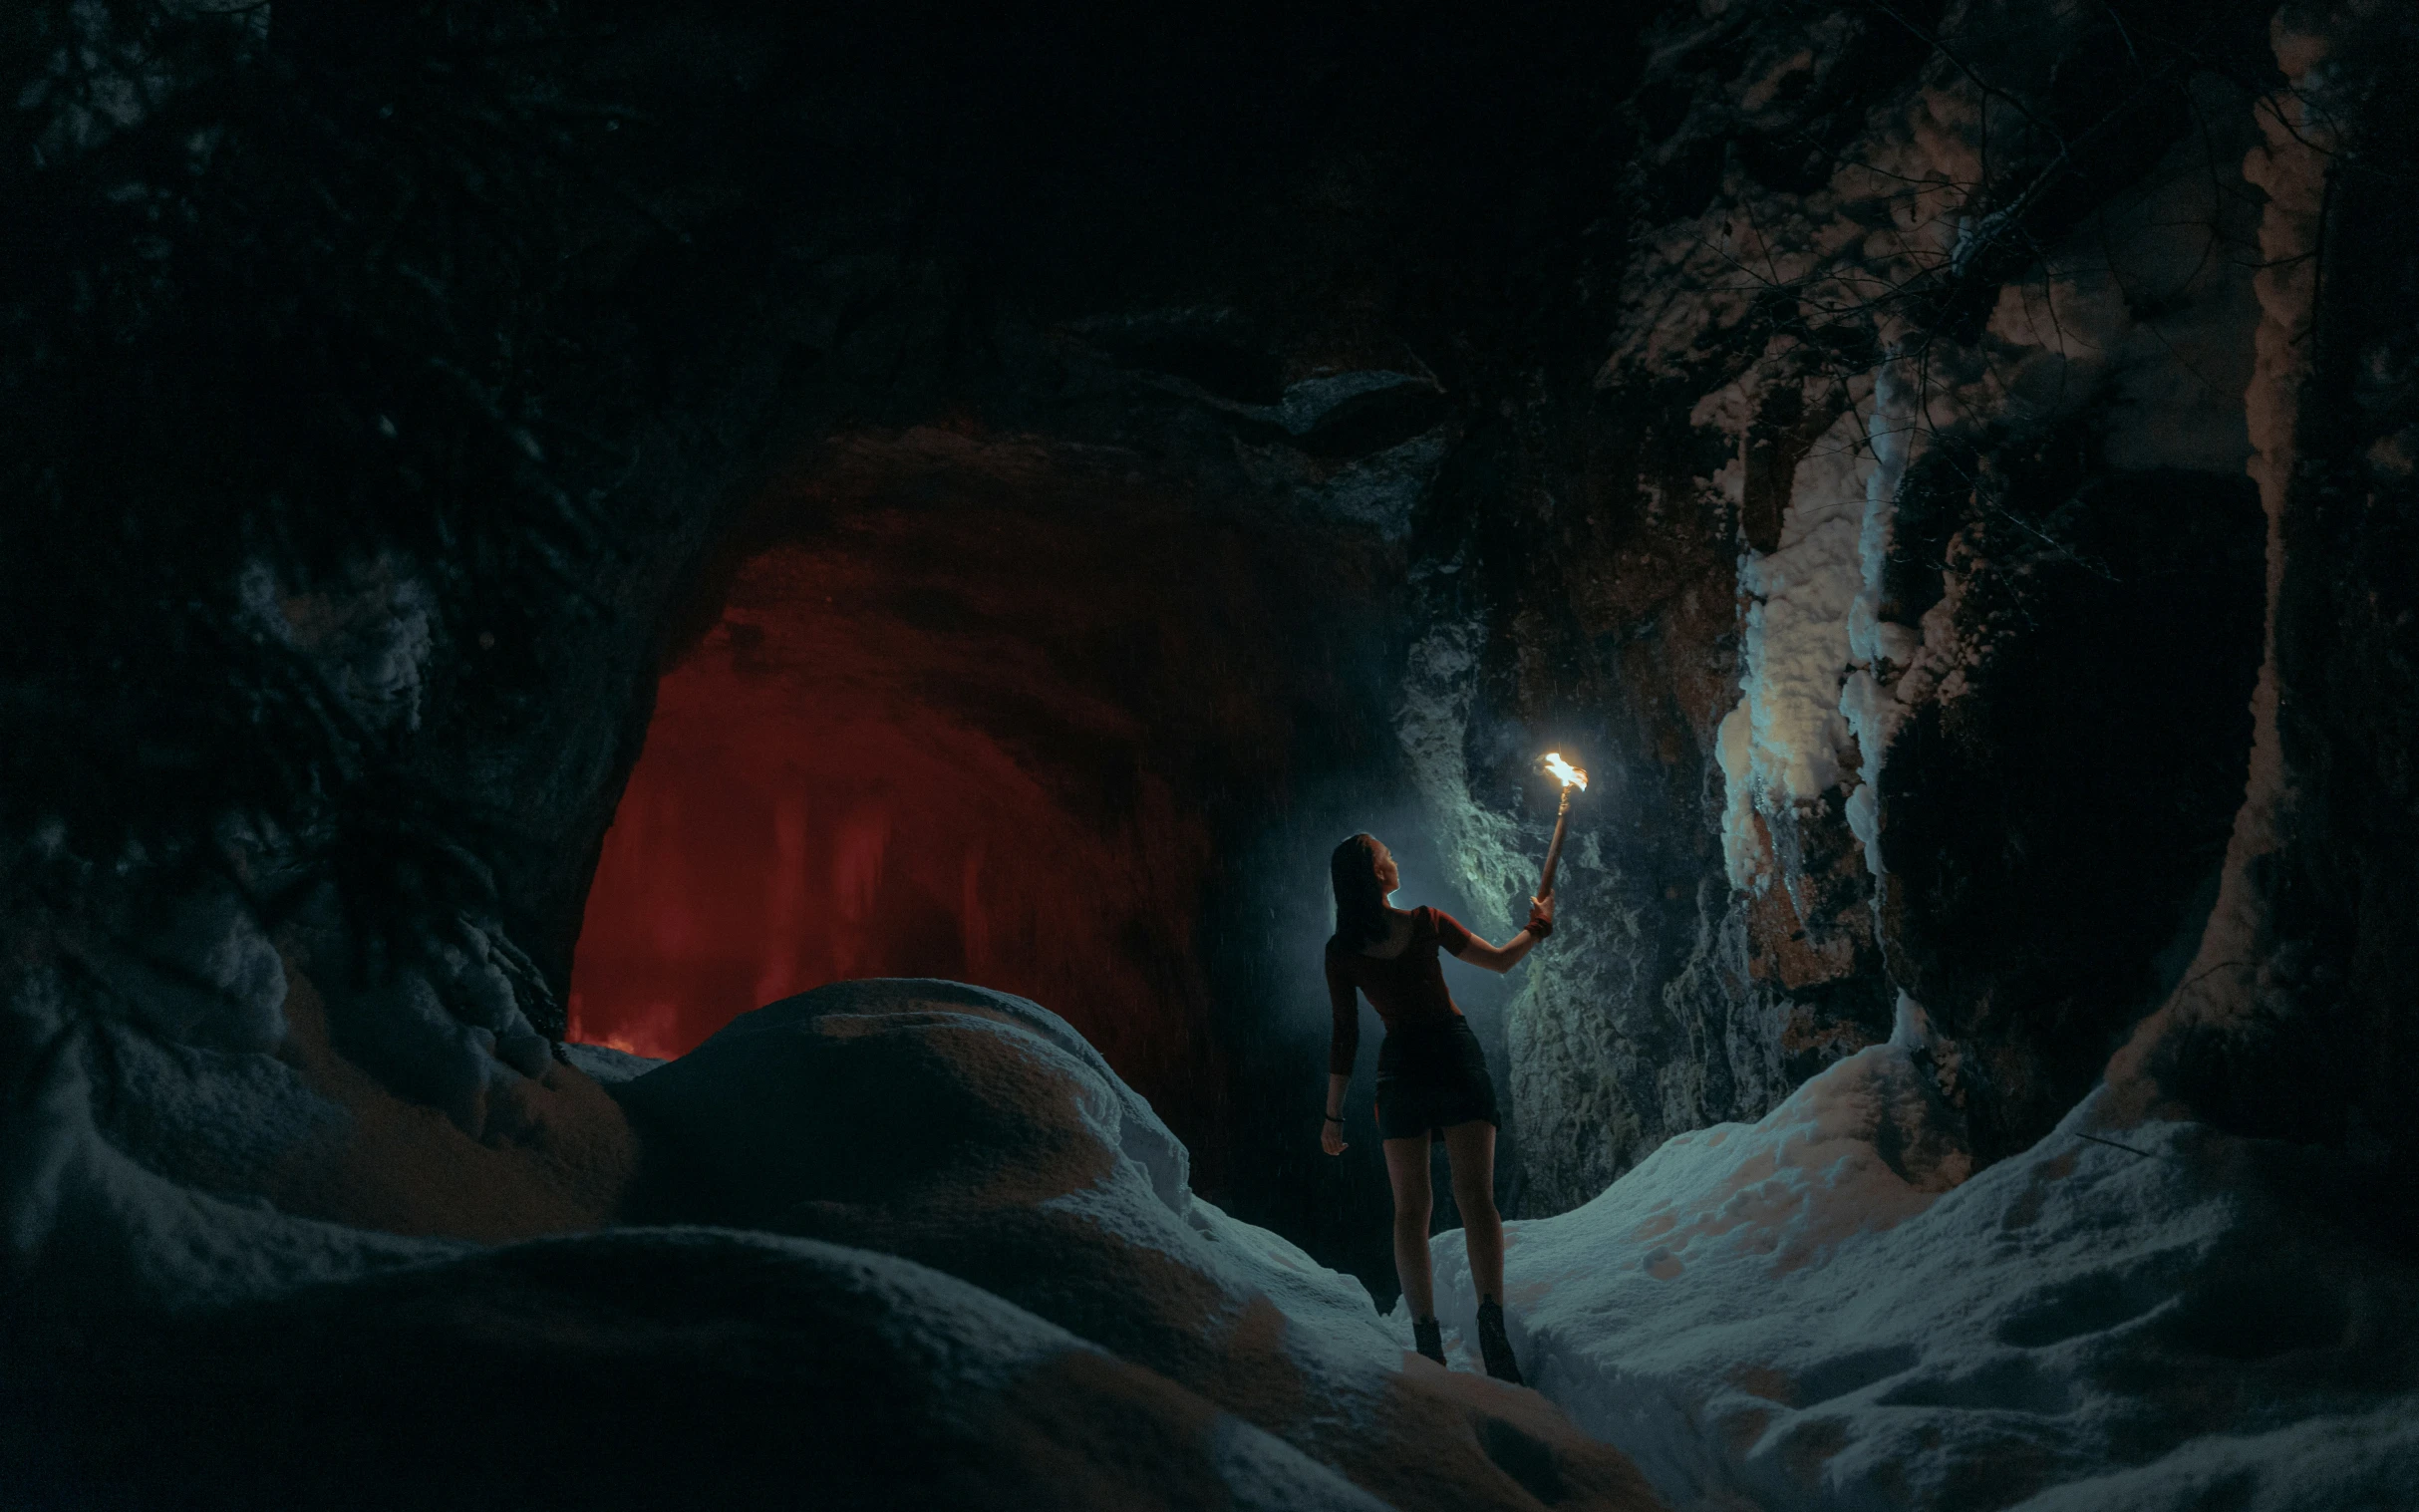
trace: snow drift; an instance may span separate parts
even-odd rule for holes
[[[236,1120],[272,1105],[252,1083],[285,1066],[265,1054],[166,1057],[108,1098],[69,1053],[8,1129],[10,1286],[0,1297],[0,1485],[11,1505],[187,1505],[197,1484],[235,1504],[655,1506],[722,1495],[812,1494],[846,1506],[1330,1509],[1650,1508],[1660,1505],[1634,1466],[1536,1396],[1420,1361],[1357,1283],[1192,1195],[1184,1146],[1074,1030],[1032,1002],[951,982],[873,980],[830,987],[746,1016],[689,1056],[665,1064],[580,1048],[568,1058],[608,1078],[646,1138],[651,1174],[628,1213],[655,1223],[492,1246],[299,1217],[223,1162],[217,1191],[153,1168],[175,1132],[93,1110],[136,1093],[157,1107]],[[292,1119],[280,1151],[343,1135],[359,1112],[332,1105]],[[299,985],[287,1001],[307,1022],[315,999]],[[547,1071],[601,1095],[572,1065]]]
[[[2332,1181],[2316,1154],[2174,1122],[2104,1127],[2097,1092],[2033,1149],[1968,1179],[1916,1035],[1904,1019],[1898,1041],[1864,1050],[1807,1082],[1763,1120],[1678,1134],[1586,1206],[1553,1218],[1507,1224],[1507,1318],[1530,1380],[1589,1431],[1628,1451],[1675,1508],[2381,1508],[2404,1505],[2419,1470],[2419,1288],[2406,1268],[2378,1259],[2322,1215]],[[1433,1240],[1440,1313],[1466,1336],[1475,1310],[1459,1234]]]
[[[1071,1027],[1032,1002],[960,983],[902,980],[836,984],[745,1016],[688,1056],[623,1085],[622,1094],[645,1135],[673,1151],[672,1189],[688,1195],[681,1217],[795,1235],[903,1257],[958,1277],[1189,1388],[1237,1417],[1265,1428],[1398,1508],[1654,1505],[1634,1467],[1578,1432],[1533,1394],[1437,1369],[1408,1351],[1408,1331],[1381,1320],[1357,1280],[1325,1269],[1278,1235],[1235,1220],[1189,1191],[1184,1147]]]

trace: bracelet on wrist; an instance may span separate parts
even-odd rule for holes
[[[1344,1119],[1340,1115],[1334,1114],[1325,1114],[1325,1121],[1343,1123]]]

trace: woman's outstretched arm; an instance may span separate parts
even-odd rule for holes
[[[1456,954],[1463,960],[1500,974],[1507,972],[1525,957],[1544,933],[1528,925],[1505,945],[1498,948],[1473,934]],[[1531,925],[1541,920],[1550,932],[1554,906],[1552,893],[1531,899]]]

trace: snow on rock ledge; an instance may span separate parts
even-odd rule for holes
[[[1763,1120],[1678,1135],[1582,1209],[1507,1227],[1507,1314],[1530,1380],[1586,1428],[1627,1451],[1679,1509],[2239,1507],[2333,1510],[2396,1505],[2419,1474],[2419,1286],[2275,1195],[2321,1187],[2325,1168],[2297,1149],[2232,1139],[2197,1124],[2154,1123],[2102,1134],[2097,1093],[2036,1147],[1957,1186],[1965,1164],[1910,1048],[1871,1047],[1814,1077]],[[1474,1306],[1458,1231],[1434,1239],[1440,1314],[1467,1335]]]

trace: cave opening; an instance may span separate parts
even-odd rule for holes
[[[1407,800],[1386,713],[1390,568],[1384,543],[1239,511],[1072,449],[930,427],[837,442],[761,497],[706,566],[669,642],[643,746],[601,844],[570,977],[569,1037],[660,1058],[685,1054],[744,1012],[830,982],[869,977],[946,977],[1033,998],[1071,1023],[1192,1148],[1201,1190],[1246,1212],[1282,1211],[1288,1229],[1383,1285],[1382,1224],[1335,1210],[1339,1187],[1308,1136],[1291,1151],[1284,1128],[1315,1128],[1327,1021],[1316,953],[1329,927],[1325,848]]]

